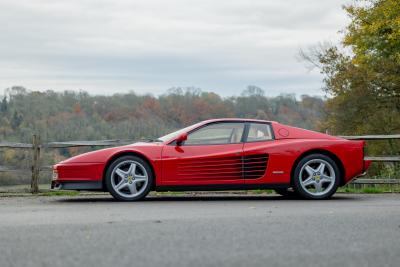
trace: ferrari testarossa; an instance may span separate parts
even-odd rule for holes
[[[337,137],[285,125],[272,121],[230,118],[209,120],[198,123],[153,140],[91,152],[76,156],[56,164],[53,168],[53,179],[51,187],[55,189],[74,190],[90,190],[107,191],[118,200],[131,201],[143,199],[151,190],[159,191],[232,190],[257,189],[273,189],[281,195],[294,194],[307,199],[328,199],[335,193],[338,187],[346,184],[356,177],[362,175],[370,165],[370,161],[364,159],[364,141],[352,141]]]

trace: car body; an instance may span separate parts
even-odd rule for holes
[[[98,150],[73,157],[56,164],[53,168],[52,188],[57,189],[84,190],[98,190],[109,191],[111,185],[107,185],[107,173],[114,162],[123,157],[129,156],[139,158],[140,162],[132,161],[135,166],[141,166],[141,173],[151,174],[151,187],[146,190],[167,191],[196,190],[270,189],[275,189],[284,194],[285,189],[295,187],[294,174],[300,161],[309,155],[321,155],[319,163],[330,168],[318,174],[315,160],[310,163],[311,168],[304,168],[304,181],[307,177],[322,179],[324,175],[334,177],[338,186],[343,186],[366,171],[371,162],[364,160],[364,141],[353,141],[321,133],[298,128],[272,121],[232,118],[206,120],[150,142],[139,142],[129,145]],[[130,171],[121,167],[120,179],[130,182],[135,178],[121,173]],[[330,198],[332,192],[325,196],[312,198]],[[121,200],[130,200],[128,197]],[[316,170],[309,172],[312,168]]]

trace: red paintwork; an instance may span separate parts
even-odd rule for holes
[[[340,162],[345,172],[343,184],[347,183],[352,179],[366,170],[370,166],[370,161],[364,161],[363,147],[365,141],[352,141],[324,134],[293,127],[270,121],[276,140],[222,145],[177,146],[171,143],[174,139],[164,142],[147,143],[141,142],[130,145],[105,149],[87,153],[65,160],[54,166],[58,173],[58,182],[73,181],[102,181],[108,164],[117,157],[126,153],[134,153],[146,159],[152,166],[155,176],[155,182],[156,186],[173,185],[243,184],[290,184],[291,174],[296,162],[305,154],[314,151],[321,151],[335,156]],[[264,169],[251,169],[244,178],[240,173],[242,168],[241,161],[242,156],[257,165]],[[212,122],[226,121],[265,122],[259,120],[237,119],[215,119],[202,122],[192,128],[196,128]],[[260,154],[268,154],[267,158],[260,158]],[[260,172],[264,173],[258,176]],[[251,155],[259,155],[255,157]]]

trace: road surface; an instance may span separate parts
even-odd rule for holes
[[[113,201],[108,195],[61,197],[0,197],[0,267],[23,266],[64,266],[68,267],[79,266],[134,266],[289,266],[400,266],[400,194],[364,195],[337,194],[331,201],[311,201],[287,199],[275,195],[259,196],[234,195],[176,196],[154,196],[138,203],[122,203]]]

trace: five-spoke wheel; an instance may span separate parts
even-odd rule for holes
[[[138,200],[145,197],[150,190],[153,182],[153,174],[147,162],[140,158],[135,156],[124,156],[115,160],[109,167],[106,174],[106,185],[109,192],[118,200],[127,200],[129,201]]]
[[[293,184],[295,191],[305,198],[314,199],[326,199],[332,196],[336,192],[340,179],[340,172],[336,163],[328,156],[321,154],[313,154],[305,157],[301,160],[296,167],[293,178]]]

